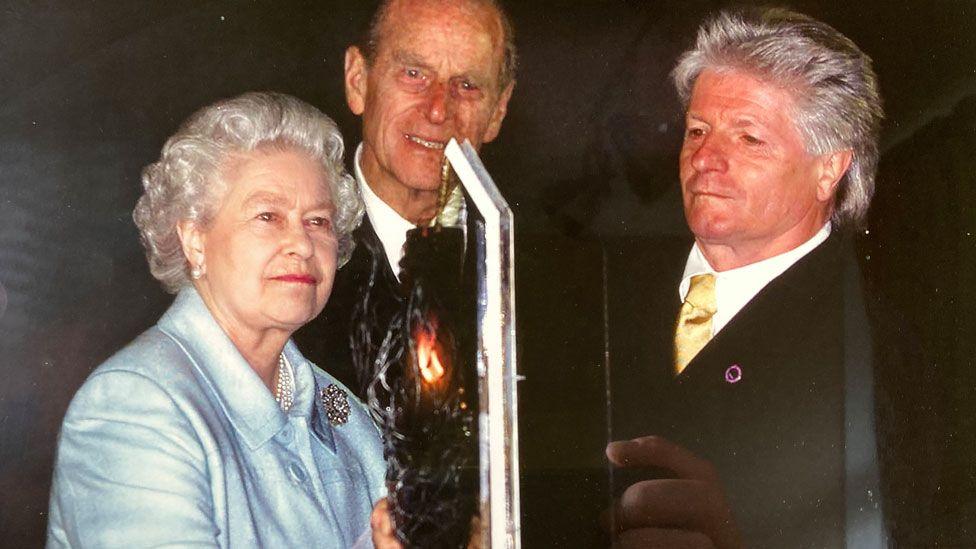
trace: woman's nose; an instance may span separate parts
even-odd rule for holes
[[[308,233],[305,226],[301,221],[297,223],[290,223],[287,236],[286,253],[296,255],[304,259],[306,259],[312,255],[313,247],[310,235]]]

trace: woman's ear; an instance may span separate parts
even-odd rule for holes
[[[184,220],[177,223],[177,231],[181,244],[182,249],[190,268],[191,273],[194,279],[199,278],[205,271],[205,234],[196,222]]]

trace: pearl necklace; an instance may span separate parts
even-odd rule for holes
[[[293,405],[294,391],[294,380],[292,371],[290,365],[286,360],[282,352],[279,356],[274,393],[274,397],[283,412],[288,412]]]

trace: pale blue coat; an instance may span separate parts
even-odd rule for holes
[[[274,399],[213,318],[197,292],[191,288],[183,290],[158,323],[96,369],[74,397],[61,429],[51,496],[47,547],[145,547],[150,546],[347,548],[368,539],[369,517],[373,503],[385,494],[381,438],[363,405],[346,390],[351,408],[348,424],[330,426],[320,395],[323,388],[339,382],[306,360],[290,340],[283,351],[296,373],[296,395],[289,415],[282,413]]]

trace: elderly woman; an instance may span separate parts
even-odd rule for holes
[[[371,508],[384,494],[381,439],[365,408],[328,374],[307,361],[288,338],[321,311],[329,296],[336,268],[351,255],[351,232],[362,216],[362,204],[342,164],[343,144],[335,123],[316,109],[292,97],[270,93],[251,93],[206,107],[192,116],[164,145],[160,159],[144,169],[144,192],[134,211],[153,275],[177,298],[158,323],[95,370],[76,395],[63,422],[53,482],[48,537],[48,546],[90,546],[349,547],[359,542],[368,545]]]

